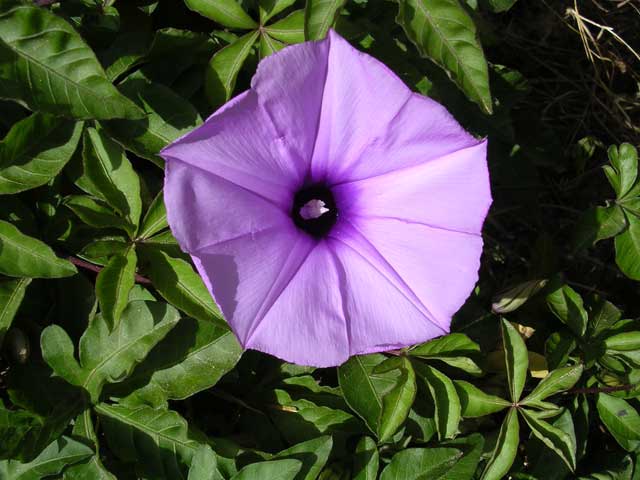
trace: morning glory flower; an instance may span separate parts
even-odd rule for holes
[[[291,46],[262,60],[248,90],[227,103],[201,126],[163,149],[162,156],[166,161],[165,198],[169,224],[182,249],[189,253],[204,281],[243,347],[262,351],[293,363],[322,367],[339,365],[352,355],[383,351],[415,344],[448,333],[452,316],[468,297],[477,279],[482,246],[481,229],[491,201],[485,143],[468,134],[440,104],[413,92],[382,63],[352,47],[332,30],[325,40]]]

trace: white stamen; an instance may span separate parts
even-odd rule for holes
[[[316,199],[312,199],[305,204],[300,210],[300,215],[304,220],[317,219],[325,213],[330,211],[322,200]]]

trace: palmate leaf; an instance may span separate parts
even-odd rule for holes
[[[0,194],[13,194],[34,188],[43,185],[58,174],[70,159],[76,149],[83,126],[83,122],[75,122],[40,113],[35,113],[30,116],[14,124],[9,132],[0,144]]]
[[[193,457],[199,449],[202,443],[188,427],[187,421],[174,411],[143,406],[133,407],[115,404],[99,403],[95,408],[105,432],[108,445],[112,452],[123,461],[133,463],[146,478],[184,478]]]
[[[518,402],[523,391],[526,380],[529,361],[527,349],[524,342],[516,329],[506,320],[502,319],[501,324],[501,328],[505,352],[505,363],[511,399],[514,402]]]
[[[2,97],[18,100],[32,109],[79,119],[140,118],[144,114],[138,107],[125,97],[111,84],[91,49],[68,23],[48,10],[16,0],[0,0],[0,90]]]
[[[304,31],[305,11],[303,10],[298,10],[293,12],[286,17],[268,26],[264,29],[268,34],[271,37],[287,44],[299,43],[305,41]]]
[[[547,375],[526,398],[518,402],[522,405],[534,406],[539,406],[541,401],[545,400],[548,397],[567,390],[574,386],[581,376],[584,369],[584,365],[580,364],[574,366],[561,368],[554,370]]]
[[[13,280],[7,280],[0,282],[0,348],[6,332],[10,327],[23,299],[27,287],[31,281],[30,277]]]
[[[257,23],[249,16],[235,0],[184,0],[188,8],[208,18],[217,22],[226,27],[242,29],[253,29],[258,27]]]
[[[27,463],[23,463],[13,460],[4,461],[0,462],[0,478],[4,478],[14,480],[40,480],[45,477],[58,474],[67,466],[83,460],[91,456],[93,452],[89,447],[80,442],[65,436],[62,436],[49,445],[40,455],[32,461]]]
[[[510,406],[511,403],[501,398],[494,395],[490,395],[483,392],[472,384],[465,381],[455,380],[454,385],[459,397],[461,406],[461,414],[465,417],[480,417],[500,411]]]
[[[396,20],[404,29],[407,36],[416,46],[421,55],[431,59],[445,70],[470,99],[476,103],[487,113],[492,113],[492,101],[489,85],[488,67],[480,44],[477,38],[475,24],[457,0],[397,0],[399,5],[398,15]]]
[[[226,328],[209,321],[184,318],[134,371],[127,380],[117,388],[117,393],[122,392],[128,395],[123,402],[134,404],[144,403],[154,406],[166,405],[167,400],[181,400],[216,384],[222,376],[232,370],[240,358],[242,350],[233,333]]]
[[[259,11],[260,21],[262,25],[265,25],[268,20],[279,13],[283,11],[295,3],[296,0],[259,0]]]
[[[144,359],[148,353],[175,325],[179,319],[179,313],[167,304],[147,301],[132,301],[126,308],[119,323],[112,332],[102,314],[95,316],[80,340],[79,351],[80,363],[75,359],[73,343],[64,330],[57,325],[51,325],[42,332],[41,346],[44,359],[58,375],[70,383],[86,390],[94,403],[98,401],[104,384],[122,381],[130,374],[134,367]]]
[[[575,440],[562,430],[550,424],[543,420],[541,414],[522,408],[518,410],[529,426],[533,434],[549,448],[562,458],[562,459],[572,471],[576,469],[576,449]]]
[[[501,480],[509,470],[516,456],[517,450],[519,443],[519,427],[517,409],[512,407],[503,421],[494,449],[482,475],[482,480]]]
[[[306,40],[319,40],[324,38],[333,24],[334,24],[341,10],[346,3],[346,0],[307,0],[305,10],[304,36]]]
[[[15,277],[50,278],[57,278],[70,276],[76,274],[77,270],[73,264],[56,256],[54,252],[44,243],[34,238],[23,234],[13,224],[0,220],[0,274]]]

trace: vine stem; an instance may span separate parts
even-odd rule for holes
[[[69,256],[65,258],[78,267],[98,273],[104,268],[100,266],[93,264],[73,256]],[[135,273],[135,282],[141,284],[150,285],[152,284],[151,280],[145,277]]]

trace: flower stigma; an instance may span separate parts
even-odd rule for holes
[[[316,238],[322,238],[328,234],[337,220],[338,213],[335,201],[332,193],[330,189],[323,185],[311,185],[301,189],[295,194],[292,207],[291,214],[294,224],[299,228],[308,234]]]

